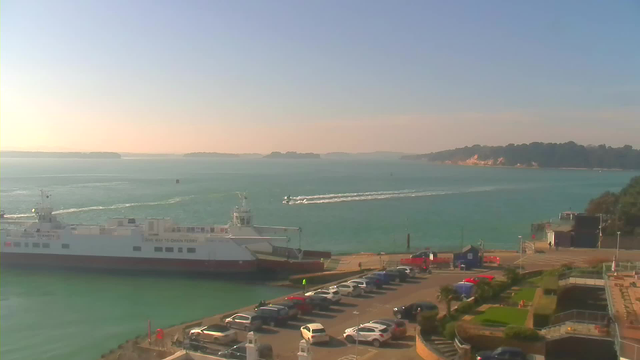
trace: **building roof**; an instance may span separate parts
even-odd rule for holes
[[[571,223],[561,223],[559,224],[551,224],[550,229],[550,230],[556,232],[554,231],[562,232],[571,231],[573,228],[573,224]]]
[[[478,251],[478,249],[472,245],[469,245],[465,247],[462,250],[462,252],[466,252],[472,249],[475,249],[473,250]]]

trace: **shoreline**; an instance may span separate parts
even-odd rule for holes
[[[443,165],[449,165],[469,167],[497,168],[516,169],[546,170],[572,170],[595,171],[618,171],[622,172],[626,171],[631,172],[639,172],[640,169],[631,169],[609,168],[584,168],[562,167],[519,166],[495,165],[471,164],[447,162],[445,161],[416,160],[415,160],[403,160],[406,161],[410,161],[426,163],[430,164]]]

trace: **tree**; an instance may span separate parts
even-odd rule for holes
[[[514,285],[520,280],[520,275],[516,269],[512,267],[508,267],[503,270],[503,274],[509,284],[513,286]]]
[[[446,306],[446,310],[447,316],[451,316],[451,303],[454,297],[458,296],[458,294],[456,290],[450,285],[443,285],[445,286],[441,286],[439,292],[438,296],[438,300],[441,302],[445,302]]]
[[[490,282],[487,280],[481,280],[475,285],[476,287],[476,296],[479,300],[484,301],[492,297],[493,293],[493,289]]]
[[[635,176],[618,194],[608,191],[595,198],[590,201],[585,211],[588,215],[603,215],[603,233],[612,235],[619,231],[625,234],[633,234],[640,225],[640,176]]]

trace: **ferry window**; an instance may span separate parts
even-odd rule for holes
[[[69,249],[70,247],[70,245],[68,244],[64,244],[63,242],[62,247],[62,249]]]
[[[196,249],[194,248],[187,248],[187,252],[190,253],[195,253],[196,251]]]
[[[154,252],[162,252],[163,250],[163,248],[161,247],[154,247]]]
[[[141,246],[134,246],[133,249],[133,251],[141,251]]]
[[[178,250],[179,253],[182,253],[183,252],[183,248],[181,247],[179,247]]]
[[[172,247],[165,247],[165,252],[174,252],[174,248]]]
[[[21,247],[21,243],[19,242],[14,242],[13,245],[15,247]]]
[[[32,247],[35,248],[40,248],[40,243],[34,243],[36,242],[32,243]]]
[[[135,218],[129,218],[128,220],[128,224],[134,224],[136,223]]]
[[[23,247],[28,248],[29,247],[29,243],[27,242],[23,245],[26,245]]]
[[[42,246],[42,248],[50,248],[50,244],[48,243],[43,243]]]

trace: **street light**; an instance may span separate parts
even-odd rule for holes
[[[520,273],[522,273],[522,259],[523,245],[523,241],[522,236],[519,236],[520,244],[520,262],[519,260],[520,268]]]
[[[358,311],[354,311],[353,314],[357,316],[357,324],[355,334],[356,332],[356,343],[355,356],[356,360],[357,360],[358,356],[358,346],[359,328],[359,324],[360,326],[359,319],[359,313]]]
[[[618,231],[617,234],[617,240],[616,257],[616,261],[618,261],[619,250],[620,234],[622,232]]]

